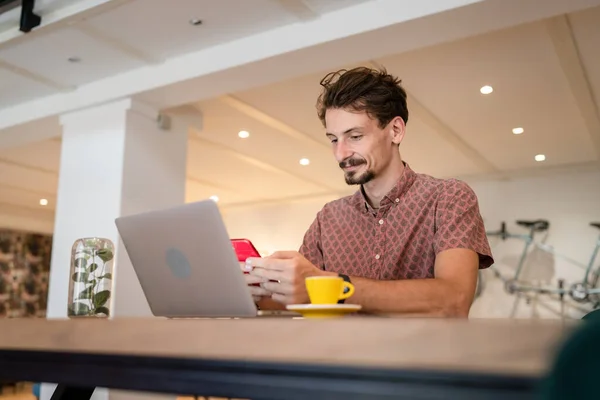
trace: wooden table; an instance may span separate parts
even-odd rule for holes
[[[311,320],[279,318],[166,320],[162,319],[67,320],[0,320],[0,380],[17,380],[58,383],[60,388],[77,386],[89,389],[85,398],[96,387],[177,394],[260,399],[387,399],[391,398],[446,399],[525,399],[533,397],[536,384],[549,368],[557,348],[573,329],[557,321],[463,320],[358,317],[341,319]]]

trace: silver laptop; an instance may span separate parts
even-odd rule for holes
[[[285,316],[297,316],[297,314],[286,311],[258,311],[247,286],[233,247],[216,203],[211,199],[166,209],[116,218],[115,223],[152,312],[156,316],[172,318],[230,317]]]

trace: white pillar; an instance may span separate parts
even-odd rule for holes
[[[60,119],[63,129],[61,157],[49,286],[47,318],[66,318],[69,281],[70,257],[71,246],[77,238],[96,236],[111,239],[115,245],[115,261],[113,277],[112,314],[111,318],[151,316],[151,312],[118,234],[114,221],[116,217],[181,204],[185,201],[185,178],[187,146],[187,130],[184,125],[169,129],[159,127],[157,120],[158,112],[129,98],[64,115]],[[50,399],[54,385],[43,385],[42,400]],[[130,394],[111,390],[110,399],[131,398]],[[108,399],[108,391],[97,388],[93,399]]]

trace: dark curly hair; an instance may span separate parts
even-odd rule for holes
[[[317,101],[317,108],[318,116],[325,127],[325,114],[328,109],[350,109],[358,112],[365,111],[372,118],[377,119],[380,128],[385,127],[393,118],[400,116],[406,125],[408,121],[407,94],[401,86],[401,80],[387,73],[384,68],[377,70],[365,67],[358,67],[350,70],[343,69],[338,71],[329,73],[321,80],[320,85],[324,88]]]

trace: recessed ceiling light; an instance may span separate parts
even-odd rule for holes
[[[300,159],[299,163],[304,166],[308,165],[310,164],[310,160],[306,158],[301,158],[303,159]]]
[[[493,92],[493,88],[491,86],[487,85],[482,87],[481,86],[480,91],[481,93],[486,95],[491,93]]]
[[[513,134],[518,135],[523,133],[524,131],[525,130],[521,127],[517,127],[512,130]]]
[[[39,204],[43,206],[46,206],[48,204],[48,200],[46,199],[40,199]]]
[[[535,161],[542,162],[540,161],[545,161],[546,157],[544,154],[539,154],[534,157],[535,159]]]
[[[189,20],[189,23],[194,26],[197,26],[202,24],[202,20],[195,18],[193,18]]]
[[[241,138],[248,138],[250,136],[249,132],[243,130],[239,132],[238,131],[238,136]]]
[[[219,201],[219,197],[215,195],[211,196],[210,195],[210,199],[214,201],[214,202],[218,202]]]
[[[78,63],[82,60],[78,57],[72,56],[74,57],[69,57],[67,60],[72,63]]]

